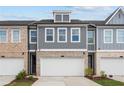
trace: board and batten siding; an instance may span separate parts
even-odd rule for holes
[[[60,27],[62,26],[53,27],[51,28],[55,28],[55,33],[54,37],[55,35],[54,40],[56,40],[52,43],[45,43],[45,28],[49,28],[49,26],[44,27],[40,27],[39,25],[38,30],[38,49],[86,49],[86,27],[85,26],[79,27],[76,26],[75,28],[80,28],[80,42],[76,43],[72,43],[71,40],[71,27]],[[68,42],[64,43],[57,42],[57,28],[67,28],[67,41]],[[72,28],[74,28],[73,26]]]
[[[123,50],[124,48],[124,43],[117,43],[116,37],[117,39],[116,35],[117,33],[117,29],[124,29],[124,27],[109,27],[105,26],[107,27],[101,27],[97,29],[97,34],[98,32],[97,36],[98,34],[97,38],[98,37],[97,41],[98,41],[97,47],[98,45],[97,50]],[[112,29],[113,31],[113,43],[104,43],[104,29]]]

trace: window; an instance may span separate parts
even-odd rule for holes
[[[45,42],[54,42],[54,28],[45,28]]]
[[[117,43],[124,43],[124,29],[117,29]]]
[[[7,41],[7,31],[4,29],[0,29],[0,43],[6,43]]]
[[[88,31],[88,44],[94,44],[94,31]]]
[[[56,14],[55,17],[55,22],[69,22],[70,21],[69,16],[69,14]]]
[[[111,29],[105,29],[104,32],[104,43],[113,43],[113,30]]]
[[[21,41],[20,37],[20,33],[19,29],[13,29],[11,34],[12,36],[12,42],[15,43],[19,43]]]
[[[67,28],[58,28],[58,42],[67,42]]]
[[[80,28],[71,28],[71,42],[80,42]]]
[[[30,43],[36,43],[37,41],[37,31],[35,30],[30,30]]]

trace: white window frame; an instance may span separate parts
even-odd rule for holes
[[[118,38],[118,34],[119,30],[123,30],[124,32],[124,29],[117,29],[116,34],[116,42],[119,43],[124,43],[124,42],[119,42]]]
[[[57,42],[60,43],[66,43],[67,41],[67,28],[57,28]],[[59,41],[59,30],[61,29],[65,29],[65,41]]]
[[[8,43],[8,30],[6,29],[1,29],[2,32],[2,30],[6,32],[6,41],[5,42],[1,41],[3,42],[0,41],[0,43]]]
[[[55,39],[54,40],[55,36],[54,38],[55,34],[55,28],[45,28],[45,42],[48,43],[53,43]],[[51,41],[47,41],[47,29],[52,29],[53,33],[53,40]]]
[[[80,28],[71,28],[71,41],[73,43],[79,43],[80,41],[81,36],[80,33]],[[78,29],[79,33],[79,41],[72,41],[73,40],[72,37],[73,37],[72,33],[73,29]]]
[[[70,19],[70,15],[69,14],[54,14],[54,22],[70,22],[71,20]],[[69,21],[63,21],[63,16],[64,15],[69,15]],[[62,19],[61,21],[56,21],[56,15],[61,15],[61,19]]]
[[[91,30],[92,31],[94,36],[93,39],[93,43],[89,43],[88,41],[88,45],[91,45],[95,44],[95,32]],[[90,38],[88,36],[88,32],[87,34],[87,38]],[[90,33],[90,30],[89,31]]]
[[[13,35],[14,29],[12,29],[11,32],[11,43],[20,43],[21,41],[21,32],[19,28],[18,32],[19,30],[19,41],[18,42],[14,42],[13,39]]]
[[[104,29],[104,43],[109,43],[107,44],[112,43],[113,43],[113,29]],[[111,31],[112,35],[111,33],[111,42],[106,42],[105,39],[105,32],[108,32],[106,31]]]
[[[38,42],[31,42],[31,36],[32,38],[31,33],[31,32],[38,31],[36,30],[30,30],[30,37],[29,41],[30,39],[30,44],[36,44]],[[36,32],[36,34],[37,34],[37,33]]]

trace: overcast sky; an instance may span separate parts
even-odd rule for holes
[[[4,7],[6,6],[2,7],[1,5],[0,10],[0,20],[34,20],[49,19],[53,18],[52,11],[55,10],[70,10],[72,11],[71,18],[75,19],[90,20],[102,20],[104,19],[111,14],[114,10],[118,8],[117,6],[108,6],[102,7],[96,6],[98,7],[86,6],[88,7],[84,6],[59,6],[61,7],[57,6],[32,6],[28,7],[24,6],[20,7],[21,6],[17,7],[16,6],[14,7]]]

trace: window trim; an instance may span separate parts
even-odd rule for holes
[[[6,33],[6,41],[5,42],[1,42],[0,40],[0,43],[8,43],[8,29],[4,29]]]
[[[54,14],[54,22],[71,22],[70,18],[70,14],[58,14]],[[69,15],[69,21],[63,21],[63,16],[64,15]],[[61,15],[61,19],[62,19],[61,21],[57,21],[56,19],[56,15]]]
[[[31,33],[32,31],[36,31],[38,30],[33,30],[33,29],[29,31],[30,33],[30,37],[29,41],[30,39],[30,44],[36,44],[38,42],[31,42]],[[36,34],[37,34],[37,33],[36,32]],[[36,35],[36,37],[37,37],[37,36]]]
[[[109,45],[109,43],[113,43],[113,29],[104,29],[104,43],[108,43]],[[112,35],[111,33],[111,42],[105,42],[105,32],[108,32],[106,31],[111,31]]]
[[[71,42],[74,43],[79,43],[80,42],[81,34],[80,36],[81,29],[79,28],[71,28]],[[78,29],[79,33],[79,41],[72,41],[72,35],[73,37],[72,32],[73,29]]]
[[[53,43],[55,39],[54,40],[55,36],[54,38],[55,34],[55,28],[45,28],[45,43]],[[51,41],[47,41],[47,29],[52,29],[53,35],[53,40]]]
[[[88,30],[88,32],[92,31],[94,36],[93,39],[93,43],[89,43],[88,41],[88,45],[94,45],[95,43],[95,31],[91,30]],[[88,34],[87,37],[88,39]]]
[[[60,43],[67,43],[67,28],[57,28],[57,42]],[[65,29],[65,41],[59,41],[59,30],[61,29]]]
[[[21,32],[19,28],[18,32],[19,30],[19,41],[18,42],[14,42],[13,39],[13,35],[14,29],[12,29],[11,32],[11,43],[20,43],[21,41]]]
[[[116,42],[119,43],[124,43],[124,42],[119,42],[118,38],[118,34],[119,30],[123,30],[124,32],[124,29],[116,29]]]

